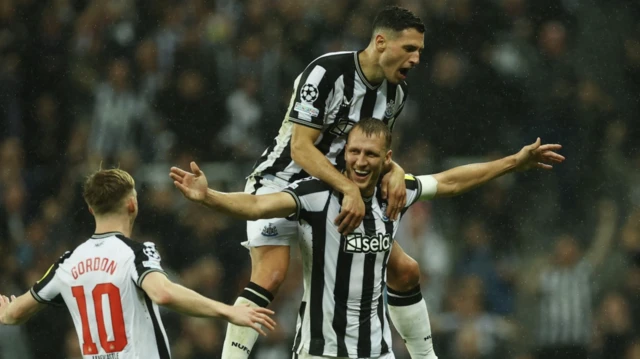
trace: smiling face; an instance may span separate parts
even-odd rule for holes
[[[397,84],[403,81],[407,78],[408,72],[420,62],[420,55],[424,48],[424,34],[413,28],[408,28],[401,31],[396,31],[384,29],[377,33],[374,40],[376,49],[380,53],[378,65],[381,67],[385,77],[390,83]]]
[[[345,149],[345,160],[347,177],[357,185],[364,197],[371,197],[374,193],[375,187],[383,170],[391,161],[391,150],[387,149],[387,139],[385,139],[383,134],[376,133],[368,134],[364,133],[360,128],[354,126],[349,135],[348,142]]]

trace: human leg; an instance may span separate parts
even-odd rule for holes
[[[250,249],[252,267],[250,281],[233,305],[248,305],[254,307],[267,307],[273,299],[285,278],[289,266],[290,246],[290,240],[297,237],[298,230],[297,223],[283,219],[271,219],[247,222],[247,242],[243,243]],[[258,337],[258,333],[251,328],[238,326],[228,323],[223,348],[222,359],[243,359],[248,358]],[[255,194],[273,193],[281,189],[272,185],[265,185],[256,190]],[[247,188],[255,186],[255,182],[248,182]]]
[[[396,329],[405,342],[407,348],[412,358],[438,359],[434,351],[429,318],[426,303],[423,298],[420,289],[420,271],[418,263],[404,252],[398,243],[394,241],[387,268],[388,301],[389,315]]]

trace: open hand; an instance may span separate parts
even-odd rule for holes
[[[208,188],[208,182],[206,177],[195,162],[191,161],[190,165],[192,173],[188,172],[176,167],[171,167],[170,176],[173,180],[175,185],[183,194],[188,199],[197,202],[203,202],[206,196]]]
[[[273,331],[277,323],[269,316],[275,313],[271,310],[260,307],[256,308],[246,305],[232,306],[228,319],[230,323],[241,326],[251,327],[263,336],[268,335],[261,327],[265,327]]]
[[[534,168],[539,168],[549,170],[554,167],[549,163],[562,163],[565,159],[565,157],[555,152],[563,147],[558,144],[549,144],[541,145],[541,141],[538,137],[535,143],[524,147],[515,155],[516,159],[516,163],[515,170],[520,171],[525,171]]]

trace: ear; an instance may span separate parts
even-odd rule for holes
[[[379,33],[375,35],[374,39],[375,47],[377,51],[381,52],[385,50],[387,45],[387,40],[384,34],[383,33]]]
[[[136,209],[136,203],[134,195],[127,198],[127,211],[130,213],[135,213]]]
[[[92,208],[88,206],[88,209],[91,215],[95,215],[93,209]]]
[[[385,167],[387,167],[391,164],[392,160],[392,150],[388,150],[385,156],[385,161],[384,159],[385,165]]]

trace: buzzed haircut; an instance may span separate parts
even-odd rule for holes
[[[373,24],[372,34],[381,29],[389,29],[398,32],[412,28],[421,33],[425,33],[425,26],[420,18],[409,10],[398,6],[390,6],[384,8],[377,14]]]
[[[383,137],[385,141],[386,150],[389,150],[391,148],[392,138],[392,134],[387,124],[380,120],[372,118],[364,118],[357,122],[354,126],[351,131],[358,129],[359,130],[368,137],[372,137],[374,135]]]
[[[83,190],[83,197],[88,206],[93,210],[94,215],[102,215],[116,212],[124,199],[134,190],[135,182],[131,175],[125,171],[120,169],[100,169],[87,177]]]

